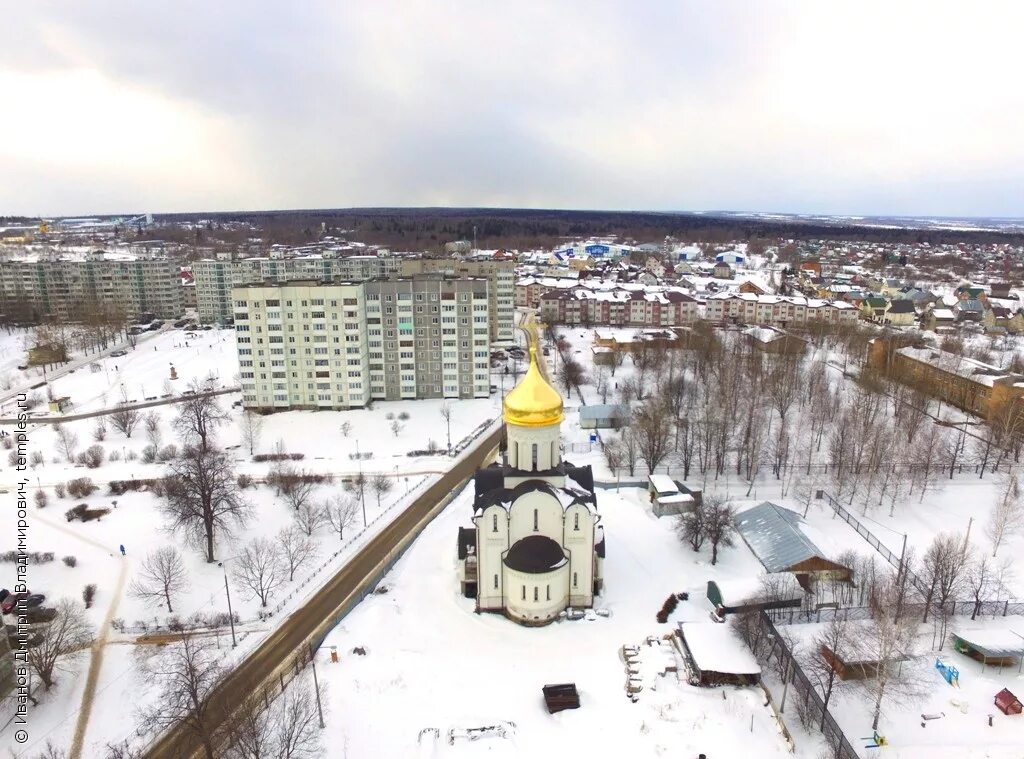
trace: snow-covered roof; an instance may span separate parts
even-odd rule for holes
[[[735,526],[756,557],[769,573],[788,571],[791,567],[812,558],[825,559],[824,553],[800,530],[801,517],[795,512],[767,501],[737,515],[734,519]]]
[[[732,674],[760,674],[761,669],[752,653],[733,631],[729,625],[710,622],[688,622],[680,624],[680,631],[684,641],[697,667],[703,672],[712,672]]]
[[[679,493],[679,488],[669,476],[660,474],[651,474],[649,477],[650,484],[658,494],[662,494]]]

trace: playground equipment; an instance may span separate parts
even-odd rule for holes
[[[952,686],[959,687],[959,672],[957,668],[951,665],[945,663],[940,659],[937,658],[935,662],[935,667],[946,681]]]
[[[881,736],[875,729],[872,736],[863,738],[860,740],[869,741],[871,742],[865,744],[865,748],[877,748],[888,745],[888,743],[884,736]]]

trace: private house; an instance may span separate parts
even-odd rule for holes
[[[986,297],[985,288],[967,283],[966,283],[954,289],[954,296],[959,300],[981,300]]]
[[[822,277],[822,267],[820,261],[816,259],[808,259],[801,262],[798,269],[801,271],[810,273],[814,277]]]
[[[795,335],[774,327],[755,327],[744,329],[743,334],[749,343],[754,349],[765,353],[789,355],[801,355],[806,351],[807,341]]]
[[[890,325],[904,327],[913,326],[916,320],[916,312],[913,301],[907,299],[898,299],[891,302],[883,317],[883,322]]]
[[[861,312],[864,317],[870,320],[879,320],[883,318],[888,308],[888,302],[884,297],[874,296],[869,296],[864,298],[861,304]]]
[[[756,295],[764,295],[768,293],[764,288],[755,282],[748,279],[741,283],[738,288],[738,292]]]
[[[755,685],[760,682],[761,668],[748,648],[732,630],[730,625],[710,622],[679,622],[678,632],[692,675],[691,684],[707,687],[722,685]]]
[[[991,305],[989,309],[985,311],[982,322],[987,331],[991,332],[1004,331],[1012,334],[1016,334],[1024,329],[1024,314],[1020,310],[1014,311],[1005,306]]]
[[[717,279],[732,279],[734,276],[734,271],[731,265],[725,261],[720,260],[713,265],[712,276]]]
[[[954,313],[959,321],[983,322],[985,308],[981,300],[975,299],[960,299],[953,308]]]
[[[929,394],[966,411],[990,419],[1010,407],[1019,407],[1024,396],[1024,375],[1010,373],[996,366],[934,348],[907,346],[902,347],[890,338],[875,338],[869,342],[868,364],[905,384],[921,388]]]
[[[937,332],[951,332],[955,331],[957,321],[956,316],[952,310],[944,307],[928,309],[922,317],[922,327]]]
[[[768,573],[792,573],[803,588],[810,593],[812,580],[849,580],[852,576],[852,570],[828,559],[801,529],[803,520],[798,513],[766,501],[735,516],[734,523],[738,533]]]

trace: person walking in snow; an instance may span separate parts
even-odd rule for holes
[[[122,556],[124,556],[126,555],[126,551],[124,546],[123,544],[119,546]]]

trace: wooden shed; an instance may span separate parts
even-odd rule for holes
[[[736,515],[734,523],[738,532],[755,556],[769,573],[791,572],[797,575],[797,579],[801,581],[801,575],[813,576],[817,579],[834,579],[847,582],[852,576],[851,569],[828,559],[800,528],[804,520],[795,512],[767,501]]]
[[[716,624],[712,622],[688,622],[679,624],[679,633],[691,672],[691,683],[707,687],[726,684],[739,685],[756,685],[761,679],[761,669],[753,655],[728,624]]]
[[[1021,714],[1024,709],[1021,703],[1012,692],[1005,688],[995,695],[994,702],[995,706],[1006,715],[1012,715]]]
[[[551,684],[543,686],[542,690],[546,706],[548,710],[551,714],[568,709],[576,709],[580,707],[580,701],[577,689],[574,683],[563,683],[561,684]]]

